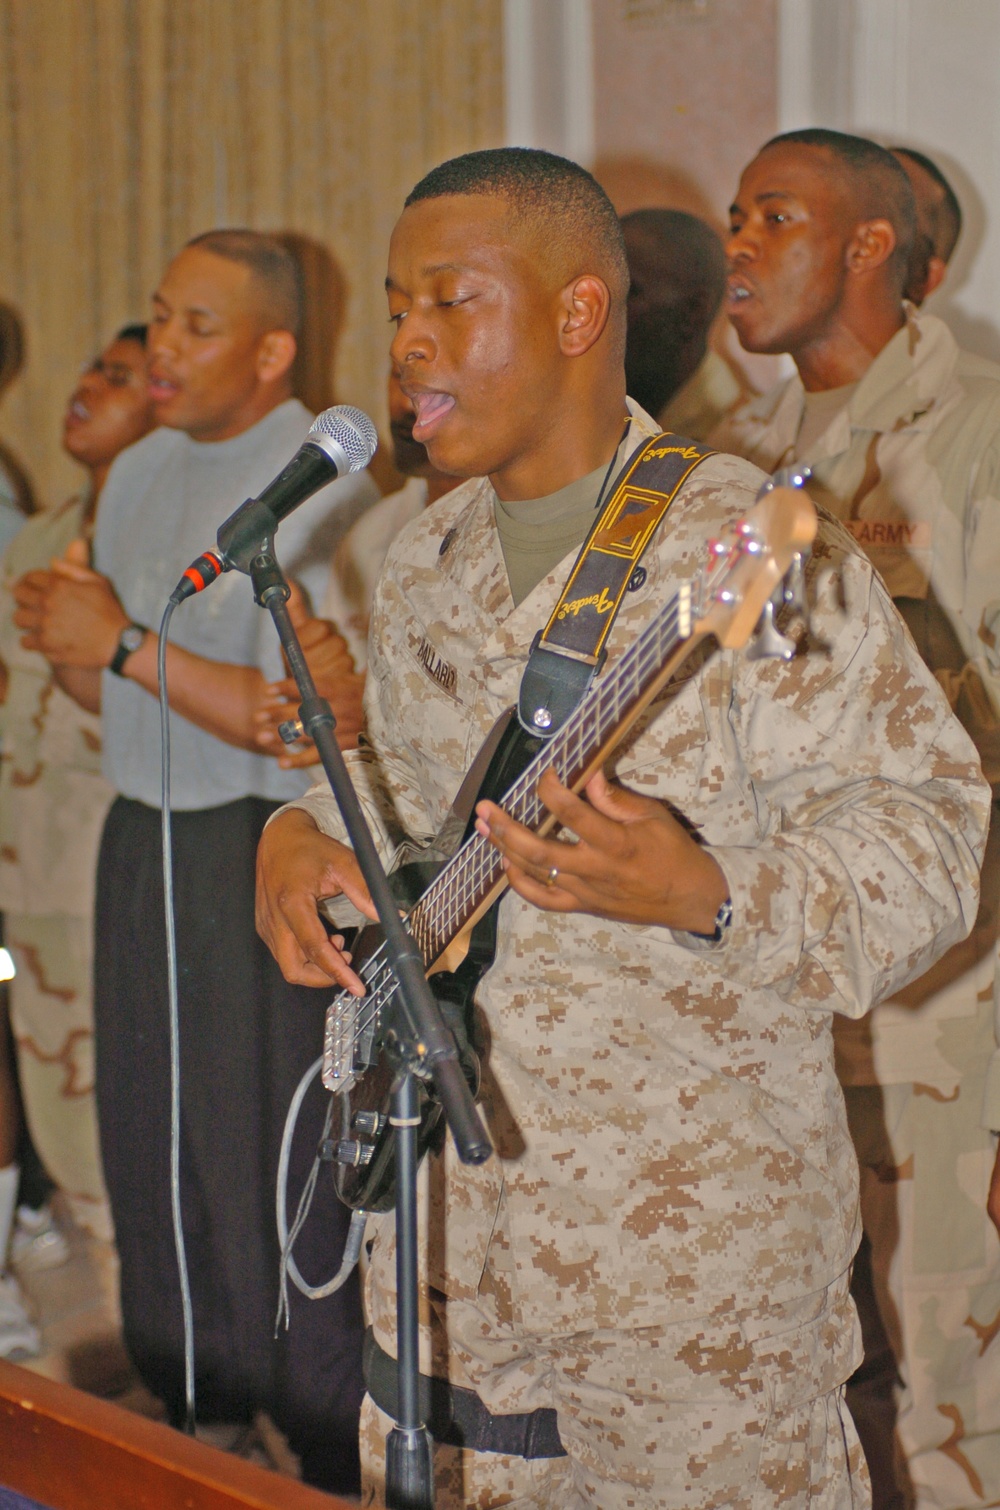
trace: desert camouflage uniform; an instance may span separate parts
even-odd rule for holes
[[[701,441],[752,392],[720,354],[710,349],[692,375],[667,403],[656,418],[660,429]]]
[[[366,669],[369,622],[374,591],[389,545],[397,533],[426,507],[428,487],[426,479],[415,477],[407,480],[401,489],[375,502],[351,527],[334,552],[325,596],[320,606],[321,614],[334,622],[346,641],[357,671]]]
[[[477,995],[491,1041],[484,1100],[498,1155],[478,1169],[459,1165],[450,1146],[421,1168],[425,1321],[422,1367],[474,1388],[494,1414],[555,1406],[568,1457],[532,1461],[439,1449],[441,1505],[559,1506],[866,1505],[867,1479],[839,1390],[859,1355],[846,1277],[858,1237],[857,1169],[833,1067],[831,1012],[860,1015],[970,928],[987,802],[972,748],[910,645],[868,563],[836,525],[827,525],[813,559],[816,648],[790,663],[752,661],[725,651],[681,672],[610,764],[630,789],[674,802],[712,845],[732,889],[734,922],[719,946],[664,929],[542,913],[510,893],[501,901],[498,954]],[[390,550],[373,611],[367,703],[371,746],[351,756],[352,771],[387,858],[403,832],[426,837],[439,827],[482,738],[515,697],[531,636],[549,615],[570,564],[567,560],[513,607],[486,481],[472,480],[405,529]],[[609,646],[613,661],[704,557],[704,542],[752,503],[761,475],[733,458],[717,457],[699,468],[646,556],[647,581],[626,597]],[[380,1346],[394,1354],[393,1218],[377,1219],[368,1290],[369,1314]],[[377,1418],[369,1405],[362,1420],[369,1503],[378,1503]],[[320,786],[299,802],[327,832],[341,833],[330,791]]]
[[[9,586],[28,570],[45,567],[82,533],[83,504],[73,499],[59,510],[35,516],[26,523],[5,554],[3,600],[0,610],[0,656],[9,672],[0,767],[0,907],[18,974],[10,986],[11,1014],[26,1114],[35,1144],[48,1171],[67,1197],[75,1219],[103,1238],[111,1237],[111,1219],[102,1177],[95,1110],[92,995],[94,886],[99,839],[113,793],[101,774],[100,718],[83,710],[58,687],[46,659],[20,647]]]
[[[1000,1123],[1000,1058],[993,1024],[1000,880],[1000,834],[994,821],[976,928],[925,976],[861,1023],[837,1023],[838,1070],[847,1093],[862,1166],[862,1206],[880,1306],[905,1381],[897,1427],[918,1504],[947,1510],[1000,1503],[1000,1262],[1000,1243],[984,1209]],[[1000,367],[961,351],[941,320],[909,310],[907,324],[879,355],[842,411],[807,453],[794,453],[804,394],[797,376],[746,408],[712,438],[770,470],[793,458],[813,467],[809,491],[840,517],[877,566],[960,717],[975,739],[994,790],[1000,780]]]

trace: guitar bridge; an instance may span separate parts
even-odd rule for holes
[[[380,1012],[373,1008],[371,996],[360,1000],[345,991],[333,1001],[327,1010],[325,1021],[322,1081],[326,1089],[335,1093],[349,1090],[354,1084],[358,1075],[369,1068],[375,1060],[375,1042]]]
[[[354,1056],[356,1028],[358,1011],[358,999],[343,991],[328,1007],[325,1020],[322,1082],[327,1090],[334,1093],[348,1090],[355,1083]]]

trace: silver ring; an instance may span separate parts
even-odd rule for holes
[[[559,875],[559,871],[557,867],[554,866],[550,868],[545,884],[549,887],[552,887],[555,883]]]

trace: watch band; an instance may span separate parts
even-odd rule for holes
[[[731,898],[727,896],[720,906],[716,916],[714,932],[710,936],[714,942],[720,942],[726,930],[731,924],[733,912],[733,906]]]
[[[713,932],[704,934],[692,932],[692,936],[713,943],[717,943],[721,941],[732,920],[733,906],[731,898],[727,897],[721,904],[716,915]]]
[[[107,668],[113,673],[121,677],[125,663],[131,654],[140,648],[148,632],[147,627],[132,621],[122,629],[114,655]]]

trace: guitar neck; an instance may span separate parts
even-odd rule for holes
[[[530,829],[543,834],[554,826],[554,821],[537,796],[537,783],[544,770],[551,766],[563,784],[578,792],[644,710],[697,642],[692,637],[691,587],[685,583],[603,679],[597,683],[558,732],[544,746],[500,800],[505,812]],[[474,834],[437,876],[409,915],[408,925],[429,967],[506,884],[499,853],[489,841]]]

